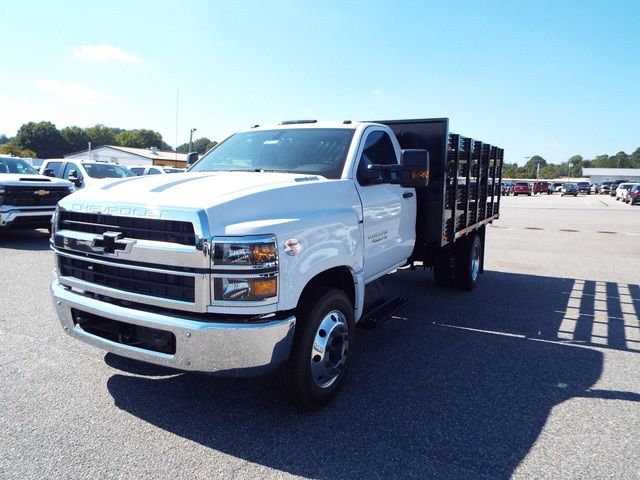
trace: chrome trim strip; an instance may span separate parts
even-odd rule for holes
[[[126,269],[136,270],[157,273],[195,277],[205,275],[204,273],[183,272],[158,268],[148,267],[126,263],[121,263],[111,262],[107,260],[102,260],[91,257],[87,257],[80,255],[76,255],[60,250],[55,247],[52,248],[57,255],[68,258],[109,266]]]
[[[50,209],[30,210],[11,210],[4,212],[0,212],[0,226],[4,227],[9,225],[14,222],[17,218],[24,217],[31,217],[53,215],[54,210],[55,206]]]
[[[58,280],[61,285],[87,292],[114,298],[115,299],[133,302],[151,306],[172,309],[178,308],[185,311],[192,312],[203,313],[207,311],[209,292],[208,283],[205,278],[196,279],[194,291],[195,302],[188,302],[143,294],[130,292],[83,281],[73,277],[62,276],[58,271]]]

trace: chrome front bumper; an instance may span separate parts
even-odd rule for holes
[[[285,319],[261,323],[217,323],[196,321],[175,316],[138,310],[115,305],[84,296],[62,286],[55,279],[51,286],[55,309],[65,331],[73,337],[95,346],[122,356],[150,363],[188,371],[217,372],[232,375],[258,374],[265,373],[289,357],[296,319],[293,315]],[[175,354],[167,354],[116,342],[87,332],[74,321],[72,309],[78,312],[84,312],[111,320],[169,332],[175,334]]]

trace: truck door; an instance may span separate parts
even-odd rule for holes
[[[399,152],[396,148],[387,131],[372,127],[365,132],[360,150],[355,183],[362,203],[363,213],[364,276],[366,283],[386,273],[400,264],[411,255],[415,241],[416,202],[414,189],[402,187],[398,185],[368,183],[361,173],[371,164],[398,164]]]

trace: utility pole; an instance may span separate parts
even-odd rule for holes
[[[192,149],[192,141],[193,133],[197,131],[197,129],[196,128],[192,128],[190,131],[189,149],[188,153],[191,153]]]

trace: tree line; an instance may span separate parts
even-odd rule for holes
[[[152,130],[144,129],[125,130],[120,128],[108,127],[100,124],[87,128],[71,126],[58,130],[53,123],[47,121],[26,123],[20,127],[15,137],[10,138],[0,134],[0,154],[9,154],[21,157],[60,158],[68,154],[88,149],[89,141],[94,149],[104,145],[140,148],[156,147],[160,150],[174,151],[172,147],[165,143],[160,133]],[[640,168],[640,146],[631,155],[621,151],[613,155],[600,155],[592,159],[585,159],[579,155],[574,155],[561,164],[551,164],[539,155],[532,156],[523,167],[514,163],[505,163],[503,167],[503,178],[534,178],[549,179],[563,177],[582,177],[582,168]],[[200,137],[193,142],[191,150],[203,154],[219,143],[206,137]],[[174,149],[179,153],[189,153],[189,144],[185,143]]]
[[[621,151],[613,155],[600,155],[592,159],[585,159],[580,155],[574,155],[564,162],[560,164],[550,164],[545,159],[538,155],[531,157],[524,166],[519,166],[515,163],[505,163],[503,166],[503,178],[533,178],[550,179],[564,177],[581,177],[583,173],[583,168],[635,168],[640,169],[640,146],[633,153],[629,154]]]
[[[61,158],[68,154],[86,150],[90,142],[92,148],[108,145],[137,148],[148,148],[155,147],[160,150],[174,151],[172,147],[165,142],[160,133],[152,130],[144,129],[125,130],[120,128],[108,127],[100,124],[86,128],[71,126],[58,130],[53,123],[46,121],[40,122],[30,122],[22,125],[14,137],[9,138],[5,135],[0,135],[0,154],[9,154],[20,157],[43,158]],[[218,143],[205,137],[200,137],[192,143],[192,150],[203,154]],[[186,143],[177,147],[176,151],[180,153],[188,153],[190,144]]]

